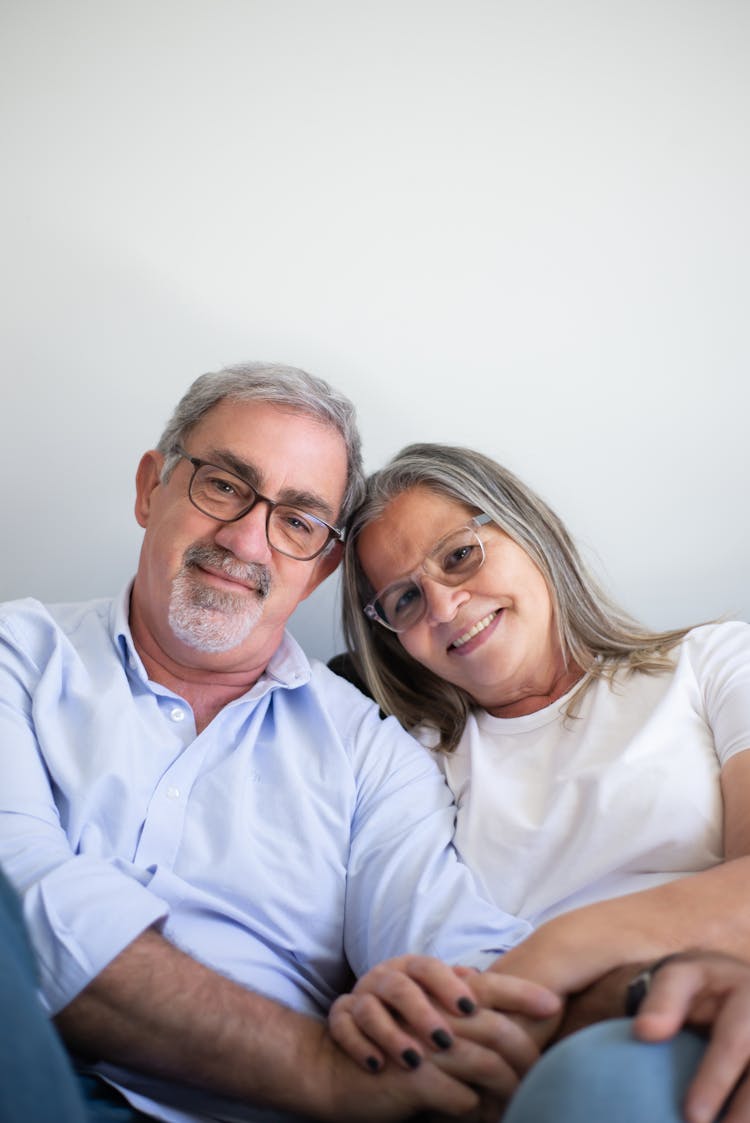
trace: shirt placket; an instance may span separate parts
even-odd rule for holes
[[[137,864],[145,868],[157,866],[174,866],[183,835],[192,787],[203,766],[211,741],[205,730],[196,736],[194,720],[189,706],[179,698],[165,697],[160,700],[160,709],[171,740],[177,737],[182,746],[155,786],[147,811],[135,858]]]

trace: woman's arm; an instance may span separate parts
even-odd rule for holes
[[[731,757],[723,767],[721,775],[721,785],[724,810],[724,859],[727,861],[750,854],[750,755],[750,751],[745,750]]]
[[[554,918],[501,957],[474,984],[479,1003],[493,1006],[488,975],[499,974],[532,980],[567,998],[585,990],[619,966],[653,961],[667,954],[698,947],[750,960],[750,750],[733,755],[722,770],[721,783],[724,802],[724,862],[700,873],[679,878],[660,886],[584,906]],[[369,989],[369,980],[359,984],[358,1001],[347,995],[334,1006],[332,1030],[339,1043],[353,1055],[362,1057],[365,1037],[382,1046],[385,1053],[395,1058],[397,1049],[415,1048],[429,1041],[424,1031],[429,1019],[425,1011],[425,989],[437,1019],[442,1015],[438,992],[409,979],[397,981],[398,1001],[384,988],[375,996],[383,1008],[376,1018],[372,1003],[366,1006],[361,1001]],[[581,1002],[576,1013],[581,1027],[590,1021],[622,1014],[621,989],[602,987],[595,1003]],[[544,1045],[545,1023],[531,1028],[536,1041]],[[387,1013],[393,1007],[399,1010],[398,1025]],[[554,1031],[554,1019],[547,1023],[549,1039]],[[610,1010],[605,1008],[609,992],[614,996]],[[360,1030],[355,1051],[353,1026]]]
[[[725,806],[724,829],[725,862],[705,871],[677,879],[660,886],[578,908],[548,921],[489,968],[532,979],[564,995],[579,991],[615,967],[625,963],[656,959],[671,952],[697,947],[750,958],[750,750],[733,755],[722,770],[722,792]]]

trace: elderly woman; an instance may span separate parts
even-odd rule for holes
[[[750,951],[750,752],[750,625],[735,621],[656,633],[641,626],[607,598],[589,573],[562,522],[544,502],[506,469],[473,450],[419,443],[405,449],[369,480],[367,497],[350,522],[345,553],[344,616],[346,638],[358,672],[385,714],[393,714],[433,752],[457,800],[456,846],[497,904],[537,925],[535,933],[503,958],[503,970],[531,977],[568,995],[620,964],[650,959],[695,945],[742,956]],[[395,1056],[420,1041],[403,1026],[373,1022],[368,1012],[369,1037]],[[417,1023],[418,998],[388,1002],[385,982],[381,998]],[[357,1040],[353,1029],[340,1035],[354,1052]],[[357,1021],[356,1002],[341,1007]]]

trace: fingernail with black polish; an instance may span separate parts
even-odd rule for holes
[[[438,1048],[443,1049],[449,1048],[453,1042],[451,1035],[441,1028],[439,1028],[432,1032],[431,1037],[432,1040]]]
[[[380,1068],[380,1064],[377,1058],[373,1056],[368,1056],[366,1060],[366,1064],[368,1069],[373,1073],[378,1072]]]
[[[474,1012],[476,1008],[475,1003],[470,999],[466,997],[461,997],[457,1003],[458,1009],[463,1013],[468,1015]]]
[[[408,1048],[403,1051],[401,1055],[403,1060],[410,1068],[415,1069],[421,1064],[421,1057],[413,1048]]]

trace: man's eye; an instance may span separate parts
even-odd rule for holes
[[[286,513],[284,516],[284,522],[288,529],[296,535],[309,535],[313,533],[315,526],[311,521],[298,513]]]
[[[224,477],[212,477],[206,482],[209,488],[223,497],[230,497],[237,494],[237,489],[233,482]]]

